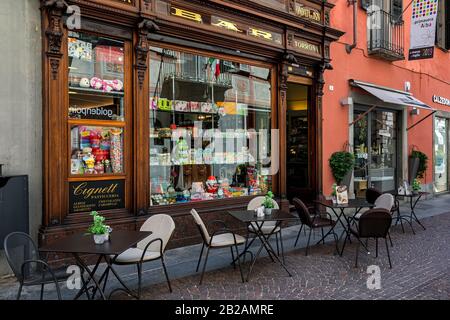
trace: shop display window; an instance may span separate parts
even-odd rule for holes
[[[78,125],[71,128],[71,166],[70,173],[73,175],[86,175],[109,174],[119,174],[123,173],[123,128],[88,126]]]
[[[271,105],[271,69],[210,57],[153,47],[150,51],[150,120],[150,171],[151,205],[162,205],[264,194],[271,189],[272,177],[270,171],[272,110]]]
[[[68,40],[69,76],[69,108],[68,113],[69,119],[82,119],[105,120],[124,121],[124,44],[123,42],[81,33],[70,32]]]

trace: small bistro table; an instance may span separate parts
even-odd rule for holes
[[[229,214],[238,220],[244,223],[249,227],[251,227],[253,231],[260,240],[261,244],[257,252],[253,257],[247,276],[246,281],[248,282],[255,263],[264,247],[270,257],[275,259],[285,270],[290,277],[292,275],[282,260],[275,251],[269,241],[270,237],[274,234],[275,230],[279,227],[281,228],[281,223],[284,221],[297,220],[298,218],[288,212],[276,209],[273,209],[271,215],[264,215],[264,217],[257,217],[256,212],[252,210],[248,211],[230,211]],[[262,229],[264,222],[275,222],[275,224],[270,232],[265,234]],[[247,253],[252,253],[249,249],[251,242],[244,249],[244,251],[236,258],[238,259]]]
[[[97,289],[103,301],[107,299],[105,292],[109,271],[111,271],[120,283],[123,288],[113,290],[110,295],[115,291],[122,290],[134,297],[136,296],[125,284],[112,266],[114,262],[121,253],[135,245],[140,241],[151,235],[152,232],[131,231],[119,230],[111,233],[109,240],[100,245],[95,244],[92,235],[76,234],[62,239],[39,249],[42,252],[47,252],[72,254],[78,264],[88,275],[88,281],[83,281],[83,285],[73,300],[77,300],[83,293],[87,294],[88,299],[94,299],[97,292]],[[97,262],[91,270],[79,255],[81,254],[90,254],[98,256]],[[96,279],[95,274],[102,260],[106,262],[107,266],[99,279]],[[90,297],[88,284],[92,281],[94,283],[92,295]],[[100,285],[104,282],[103,287]]]
[[[395,225],[397,225],[400,220],[400,222],[402,227],[403,233],[404,231],[402,220],[406,221],[410,224],[413,234],[416,234],[412,225],[413,221],[414,221],[420,225],[425,231],[426,229],[417,217],[414,210],[417,204],[422,197],[431,194],[428,192],[412,192],[414,193],[407,194],[401,193],[397,193],[393,194],[396,199],[400,197],[409,198],[410,208],[410,214],[408,215],[404,215],[398,214],[397,217]]]
[[[343,231],[340,237],[340,240],[345,233],[345,239],[341,251],[340,256],[342,256],[347,240],[347,238],[350,242],[350,226],[351,222],[356,215],[364,208],[373,208],[374,204],[368,202],[364,199],[356,199],[349,199],[349,202],[346,204],[337,204],[330,200],[316,200],[314,201],[316,204],[324,206],[331,209],[339,222],[343,228]],[[317,242],[318,244],[325,239],[333,231],[337,224],[337,223]],[[345,215],[345,209],[356,209],[352,217],[350,218]],[[339,214],[336,210],[340,210]]]

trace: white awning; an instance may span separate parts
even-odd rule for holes
[[[351,80],[351,85],[358,87],[364,90],[382,101],[386,103],[390,103],[400,105],[426,109],[431,111],[434,109],[429,106],[421,101],[413,97],[411,93],[388,88],[379,86],[372,84],[358,81],[354,80]]]

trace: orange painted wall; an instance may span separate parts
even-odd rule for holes
[[[391,62],[377,58],[369,57],[367,50],[367,12],[361,9],[358,2],[358,37],[357,46],[350,54],[346,54],[345,45],[353,43],[353,26],[352,22],[353,10],[352,6],[348,6],[346,0],[331,0],[335,5],[331,15],[331,23],[334,28],[347,32],[338,42],[332,44],[330,52],[332,61],[333,69],[326,71],[325,76],[326,84],[324,89],[323,112],[323,191],[325,195],[329,195],[331,191],[331,186],[334,181],[327,161],[333,152],[342,150],[344,146],[348,141],[348,107],[340,105],[340,100],[351,95],[351,90],[348,79],[353,79],[372,83],[404,91],[405,80],[411,82],[411,93],[417,98],[436,109],[450,111],[450,107],[433,103],[432,98],[434,94],[450,99],[450,54],[436,47],[433,59],[413,61],[402,60],[404,61]],[[429,156],[430,160],[424,184],[433,182],[432,172],[433,124],[431,117],[408,132],[408,146],[414,145]],[[411,7],[404,12],[405,28],[405,56],[407,57],[409,45],[411,11]],[[422,109],[420,115],[416,116],[408,115],[408,123],[414,123],[429,112]],[[404,9],[411,0],[404,0]],[[335,89],[330,91],[330,85]]]

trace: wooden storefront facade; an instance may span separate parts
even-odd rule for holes
[[[152,197],[151,190],[161,187],[151,179],[153,163],[150,155],[162,149],[152,148],[151,136],[161,139],[161,125],[156,130],[148,122],[160,123],[162,119],[153,119],[153,107],[159,108],[152,95],[157,89],[166,90],[161,83],[172,76],[171,90],[195,91],[183,83],[194,81],[187,75],[166,74],[164,79],[153,80],[153,65],[158,66],[160,75],[162,61],[173,61],[173,69],[178,70],[175,62],[192,56],[198,61],[205,61],[205,67],[214,80],[213,91],[222,86],[234,86],[240,74],[244,84],[256,82],[261,77],[264,92],[271,92],[265,112],[270,114],[269,120],[260,119],[261,107],[253,101],[255,111],[246,111],[247,123],[269,121],[271,129],[279,129],[279,150],[278,155],[279,169],[270,179],[270,188],[280,200],[283,207],[288,208],[287,191],[289,176],[286,167],[286,118],[288,82],[308,85],[310,110],[308,125],[309,186],[303,195],[310,199],[322,193],[322,171],[321,140],[322,102],[325,70],[330,68],[330,43],[338,39],[343,33],[330,27],[329,18],[333,5],[324,0],[203,0],[180,1],[176,0],[41,0],[43,29],[43,96],[44,150],[43,186],[44,206],[43,222],[40,232],[40,243],[47,243],[69,234],[84,231],[91,221],[88,208],[100,210],[114,229],[136,229],[151,215],[161,213],[172,215],[177,226],[170,247],[181,246],[197,242],[200,238],[189,213],[190,208],[196,208],[205,220],[224,218],[226,210],[244,208],[253,196],[248,189],[239,196],[221,197],[203,201],[184,201],[180,193],[178,201],[155,205],[160,198]],[[84,65],[93,63],[94,52],[97,60],[94,69],[105,68],[102,74],[121,74],[120,80],[110,78],[106,84],[96,77],[85,78],[76,75]],[[120,152],[120,162],[108,168],[102,155],[91,155],[93,144],[102,143],[105,133],[112,137],[107,143],[107,153]],[[77,102],[86,105],[102,105],[101,111],[107,114],[111,105],[118,110],[113,118],[86,115],[90,109],[77,109]],[[84,203],[86,195],[102,194],[111,198],[106,202]],[[103,165],[98,171],[91,166],[80,174],[77,165],[91,160]],[[80,29],[71,29],[79,9],[81,21]],[[113,139],[119,139],[120,150],[113,150]],[[182,172],[169,169],[169,176],[182,176]],[[173,110],[172,119],[188,118],[192,116],[176,116]],[[196,72],[205,73],[204,69],[197,66]],[[150,61],[152,55],[161,60],[161,64],[156,60]],[[207,120],[219,116],[206,115]],[[208,169],[206,176],[215,175]],[[183,100],[177,108],[185,107]],[[172,129],[182,127],[178,122]],[[190,107],[199,103],[187,102]],[[83,146],[83,139],[91,142]],[[188,170],[197,170],[194,164]],[[109,60],[99,61],[107,55]],[[205,95],[212,94],[207,88]],[[206,117],[199,113],[198,119]],[[82,62],[76,66],[74,60]],[[85,102],[91,96],[93,101]],[[94,128],[110,129],[102,131]],[[229,93],[220,93],[226,97]]]

